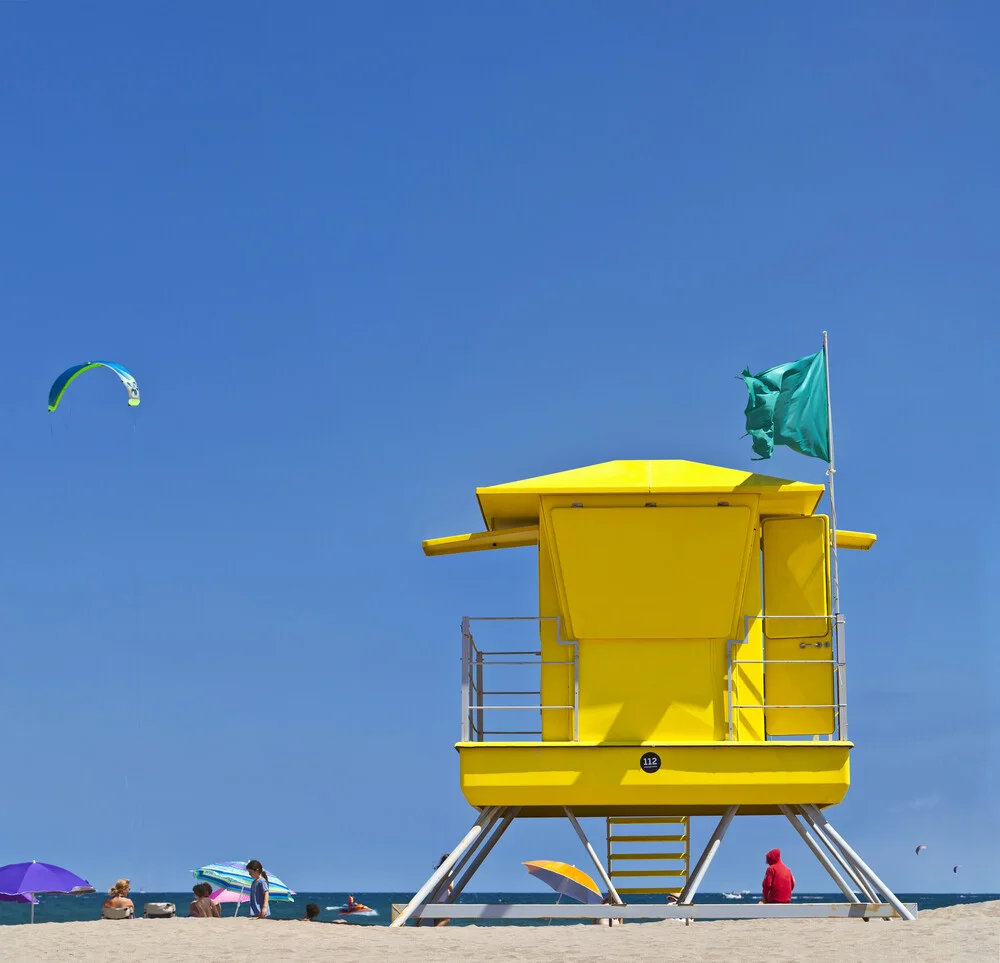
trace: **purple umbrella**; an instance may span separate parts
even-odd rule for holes
[[[34,895],[22,893],[20,894],[0,894],[0,901],[27,903],[37,903],[38,901]]]
[[[33,861],[24,863],[10,864],[0,868],[0,896],[5,896],[9,898],[40,893],[55,893],[79,895],[96,891],[88,881],[63,868],[54,865]],[[33,899],[31,911],[31,919],[33,923],[34,903]]]

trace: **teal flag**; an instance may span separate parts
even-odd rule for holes
[[[753,438],[753,449],[763,460],[771,457],[774,445],[785,445],[802,454],[829,462],[829,417],[825,357],[822,351],[787,364],[775,366],[754,376],[745,368],[742,377],[748,389],[749,400],[745,410],[747,433]]]

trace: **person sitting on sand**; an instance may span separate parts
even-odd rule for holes
[[[134,911],[134,904],[128,895],[130,891],[130,880],[122,878],[116,881],[113,886],[109,891],[109,896],[104,902],[102,908],[115,909],[127,908]]]
[[[211,899],[212,888],[209,883],[197,883],[193,888],[193,892],[196,898],[189,905],[189,916],[203,918],[221,918],[221,908],[218,903]]]
[[[318,905],[314,903],[306,904],[305,911],[305,916],[303,917],[303,921],[316,921],[316,920],[320,913],[320,909]]]
[[[795,881],[792,872],[781,860],[781,852],[776,848],[769,851],[766,855],[768,867],[762,882],[762,904],[786,904],[791,902]]]

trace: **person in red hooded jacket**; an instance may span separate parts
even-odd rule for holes
[[[768,866],[762,884],[762,903],[790,903],[795,884],[794,876],[791,871],[781,860],[780,850],[776,848],[769,851],[766,855]]]

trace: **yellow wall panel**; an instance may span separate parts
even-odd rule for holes
[[[539,625],[540,640],[543,664],[540,669],[541,705],[572,705],[574,697],[574,674],[572,666],[547,664],[573,661],[575,647],[559,644],[559,620],[551,618],[559,616],[558,598],[552,566],[551,555],[544,540],[540,544],[538,556],[539,588],[539,614],[542,618]],[[542,741],[571,741],[574,737],[574,720],[572,710],[548,710],[541,713]]]
[[[752,528],[752,510],[743,506],[701,508],[552,508],[550,515],[558,587],[571,632],[576,639],[695,639],[730,638],[739,625]]]
[[[725,659],[725,642],[721,640],[588,640],[580,643],[580,740],[602,742],[636,742],[666,740],[713,740],[726,738]]]

